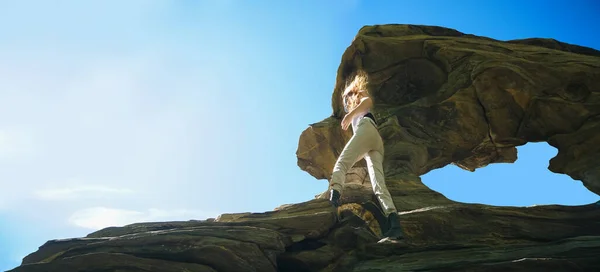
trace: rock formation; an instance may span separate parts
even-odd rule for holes
[[[500,41],[466,34],[442,27],[406,25],[363,26],[342,57],[332,98],[332,115],[306,129],[300,137],[297,154],[299,167],[318,179],[328,179],[335,160],[352,133],[339,128],[343,110],[339,96],[346,82],[359,69],[368,73],[370,81],[369,86],[375,102],[374,114],[379,122],[386,149],[385,160],[386,181],[398,208],[406,237],[403,242],[378,244],[380,234],[386,227],[373,197],[363,163],[359,163],[348,173],[342,201],[344,205],[336,210],[327,202],[327,191],[308,202],[286,205],[264,213],[222,214],[217,220],[145,223],[104,229],[82,238],[49,241],[27,257],[13,272],[46,271],[487,271],[600,271],[600,206],[595,204],[576,206],[499,207],[455,202],[426,187],[418,177],[431,170],[453,164],[469,171],[494,163],[511,163],[517,159],[516,147],[527,143],[545,141],[560,151],[550,162],[550,170],[580,180],[591,192],[600,193],[600,51],[547,39]]]

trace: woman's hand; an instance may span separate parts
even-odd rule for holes
[[[347,130],[351,122],[352,118],[352,113],[347,113],[344,117],[341,122],[341,125],[343,130]]]

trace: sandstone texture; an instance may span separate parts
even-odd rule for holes
[[[333,115],[312,125],[301,134],[297,154],[299,167],[318,179],[329,179],[335,161],[352,132],[340,130],[340,121],[344,114],[340,96],[346,83],[358,69],[366,71],[370,78],[369,89],[374,98],[374,114],[380,124],[379,128],[385,143],[385,163],[386,175],[396,177],[403,182],[419,182],[419,176],[437,168],[453,164],[470,171],[494,163],[511,163],[517,159],[516,147],[531,142],[545,141],[559,150],[558,154],[550,163],[550,171],[566,174],[576,180],[581,180],[589,190],[600,194],[600,89],[600,51],[545,39],[531,39],[503,42],[461,33],[455,30],[437,27],[408,25],[364,26],[342,57],[332,98]],[[416,195],[422,189],[404,185],[403,194]]]
[[[327,191],[304,203],[287,204],[263,213],[224,214],[213,220],[141,223],[104,229],[80,238],[49,241],[24,259],[22,264],[10,272],[54,271],[370,271],[600,271],[600,204],[573,206],[549,205],[527,207],[501,207],[455,202],[424,185],[419,177],[431,170],[453,164],[469,171],[494,163],[513,163],[517,158],[516,147],[531,142],[545,141],[558,149],[558,154],[550,162],[550,171],[568,175],[596,194],[600,193],[600,51],[549,39],[531,39],[502,41],[466,34],[448,28],[412,25],[364,26],[342,56],[332,97],[332,115],[310,126],[300,135],[297,153],[299,167],[317,179],[328,179],[336,159],[353,132],[339,128],[344,113],[339,96],[346,82],[358,70],[366,71],[370,79],[369,87],[375,103],[373,112],[379,122],[379,129],[384,141],[386,182],[399,211],[406,238],[400,242],[377,243],[387,226],[372,193],[364,162],[360,162],[348,173],[342,196],[342,206],[337,209],[329,205]]]

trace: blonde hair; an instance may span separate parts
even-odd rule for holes
[[[348,84],[342,93],[342,100],[344,105],[348,112],[352,110],[357,107],[362,97],[369,96],[369,93],[367,88],[368,80],[367,74],[365,72],[359,71],[354,77],[352,81]]]

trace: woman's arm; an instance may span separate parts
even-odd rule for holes
[[[372,107],[373,103],[371,98],[368,96],[362,97],[360,102],[355,109],[354,109],[349,113],[352,116],[358,112],[364,112],[368,110]]]
[[[341,123],[343,129],[345,130],[349,127],[350,123],[350,122],[353,118],[355,114],[369,110],[372,106],[373,104],[372,99],[368,96],[361,98],[361,100],[357,107],[355,108],[345,115]]]

